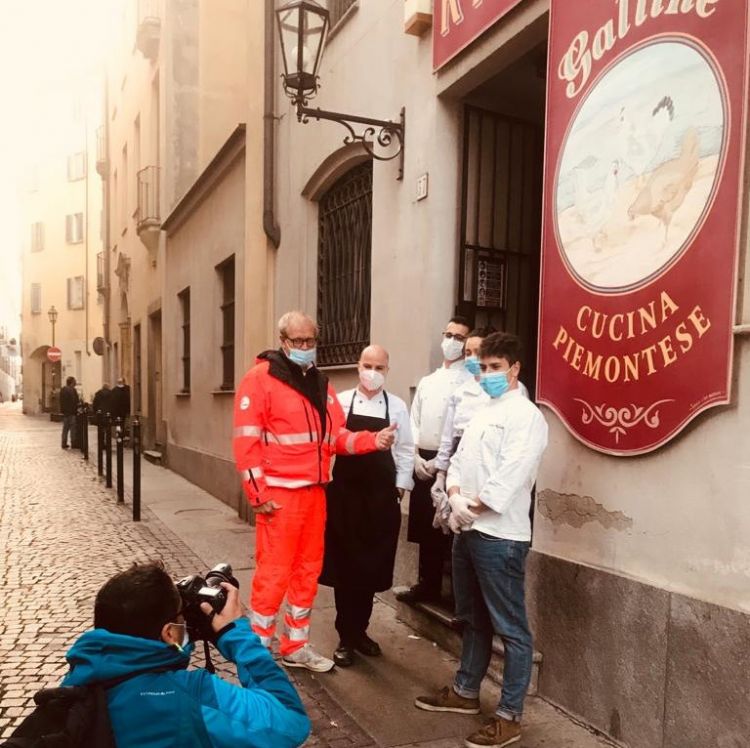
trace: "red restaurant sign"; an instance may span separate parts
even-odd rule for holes
[[[434,0],[433,37],[433,69],[437,70],[462,50],[511,9],[522,1],[520,0]]]
[[[658,449],[706,408],[729,402],[741,192],[747,116],[748,64],[748,2],[721,0],[551,0],[537,397],[556,412],[573,435],[592,448],[614,455],[633,455]]]

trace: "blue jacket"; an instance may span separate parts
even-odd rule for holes
[[[298,695],[285,674],[249,627],[247,619],[239,618],[222,632],[216,645],[223,656],[236,664],[241,688],[201,669],[187,671],[192,644],[183,651],[164,642],[117,634],[101,629],[86,631],[65,655],[71,668],[61,685],[85,685],[142,670],[173,667],[171,671],[140,675],[109,689],[107,694],[110,719],[118,748],[222,748],[289,748],[301,745],[309,734],[310,724]]]

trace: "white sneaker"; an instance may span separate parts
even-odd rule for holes
[[[305,668],[314,672],[329,672],[335,665],[334,661],[319,654],[308,644],[307,644],[296,651],[289,655],[282,657],[281,662],[288,667],[292,667]]]

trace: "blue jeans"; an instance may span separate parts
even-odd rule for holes
[[[504,645],[504,665],[501,698],[496,713],[505,719],[520,720],[526,693],[531,678],[533,651],[532,637],[526,615],[524,591],[525,563],[530,543],[496,538],[477,531],[468,531],[454,537],[453,550],[453,583],[457,618],[465,623],[460,664],[454,683],[455,692],[466,698],[477,698],[491,658],[493,633],[499,635]]]
[[[71,416],[63,416],[62,437],[62,446],[65,447],[68,443],[68,433],[70,433],[71,446],[75,443],[76,437],[76,415]]]

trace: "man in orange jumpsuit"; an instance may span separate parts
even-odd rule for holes
[[[279,642],[283,664],[326,673],[335,663],[315,652],[308,643],[311,610],[323,561],[326,502],[324,485],[330,481],[333,454],[360,454],[390,448],[394,440],[395,425],[376,432],[349,432],[345,427],[346,418],[328,378],[315,367],[316,323],[302,312],[288,312],[279,320],[280,350],[261,352],[254,367],[247,372],[236,395],[234,410],[234,454],[248,500],[256,515],[256,567],[250,599],[252,628],[269,648],[275,631],[276,617],[285,596],[287,601],[284,630]]]

